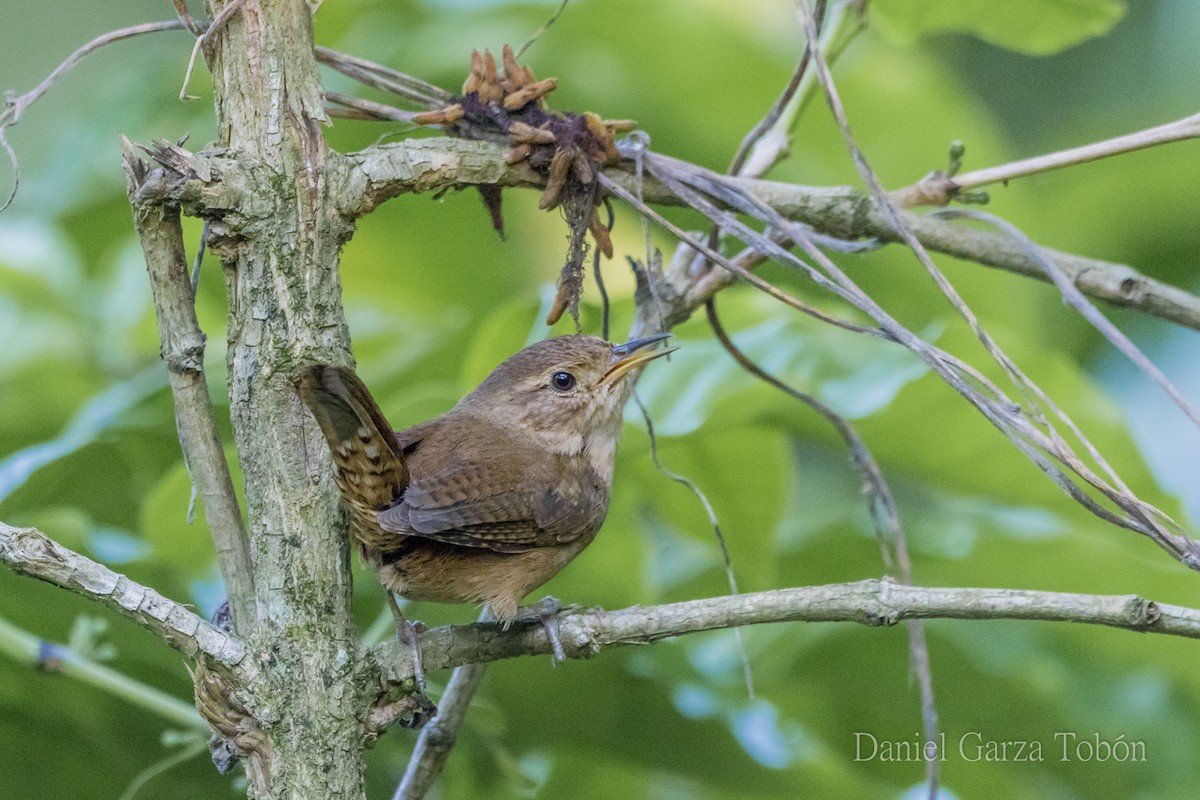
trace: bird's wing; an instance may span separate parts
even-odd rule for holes
[[[378,521],[383,530],[421,537],[459,546],[483,548],[497,552],[514,553],[568,542],[582,534],[596,518],[595,510],[572,480],[561,480],[562,471],[540,464],[522,474],[515,474],[505,465],[468,461],[458,463],[432,474],[413,479],[402,501],[378,514]]]

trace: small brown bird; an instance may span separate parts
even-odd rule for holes
[[[595,538],[608,509],[624,396],[620,384],[633,370],[675,349],[643,350],[670,335],[659,334],[616,345],[588,335],[559,336],[531,345],[500,364],[479,386],[445,414],[406,430],[394,433],[371,396],[350,368],[317,364],[304,369],[299,389],[333,451],[336,480],[351,516],[351,531],[387,589],[409,599],[486,605],[494,617],[507,625],[516,615],[521,599],[554,576]],[[397,624],[402,637],[415,644],[413,633]]]

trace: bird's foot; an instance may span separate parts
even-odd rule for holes
[[[564,662],[566,657],[564,649],[561,641],[558,617],[559,612],[563,610],[562,603],[552,596],[546,596],[535,603],[521,609],[521,617],[535,619],[543,626],[551,645],[554,662]]]
[[[394,618],[398,641],[408,647],[412,655],[414,678],[419,695],[425,696],[426,683],[419,640],[419,634],[425,630],[425,626],[421,622],[410,623],[405,617],[398,605],[393,594],[388,590],[387,597],[389,606]]]

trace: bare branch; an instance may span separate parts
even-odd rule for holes
[[[225,582],[235,630],[243,635],[252,630],[256,620],[254,581],[247,534],[218,432],[204,373],[204,333],[200,330],[194,307],[194,292],[189,276],[178,206],[139,200],[139,193],[146,181],[145,167],[133,150],[133,146],[126,138],[124,160],[135,224],[142,245],[155,304],[161,355],[166,364],[175,406],[177,427],[187,469],[204,505],[205,517],[215,544],[218,563]]]
[[[1023,452],[1074,499],[1100,517],[1145,535],[1191,569],[1200,569],[1200,545],[1185,536],[1177,524],[1159,510],[1140,500],[1126,487],[1080,430],[1022,370],[987,332],[936,264],[886,192],[851,133],[847,116],[822,53],[813,46],[813,62],[826,99],[862,181],[881,212],[918,259],[943,294],[1028,404],[1018,415],[1011,412],[1015,405],[976,371],[919,339],[884,312],[874,301],[864,295],[857,305],[876,319],[887,332],[917,354],[1007,436]],[[1115,487],[1096,475],[1073,450],[1038,404],[1043,403],[1076,437],[1112,478]],[[853,282],[811,242],[793,235],[809,256],[844,287],[850,288]],[[1061,464],[1117,506],[1124,515],[1115,515],[1098,504],[1047,456]],[[770,209],[752,208],[746,209],[786,232],[786,221],[771,219],[779,215]],[[817,37],[812,14],[800,13],[810,42]],[[983,388],[982,392],[962,378],[968,374]],[[797,262],[802,269],[812,272],[807,265]]]
[[[201,50],[208,47],[211,40],[243,5],[245,0],[231,0],[220,8],[216,16],[209,24],[202,34],[197,36],[190,55],[179,95],[181,101],[200,99],[186,93],[194,68],[196,60]],[[192,30],[193,24],[189,22],[188,27]],[[190,18],[184,18],[185,23]]]
[[[407,193],[439,190],[449,186],[486,184],[542,188],[545,180],[524,163],[505,164],[509,147],[499,143],[443,138],[430,138],[378,145],[348,156],[350,193],[346,213],[361,217],[385,200]],[[822,233],[847,239],[874,238],[888,243],[903,241],[900,233],[863,193],[846,187],[813,187],[744,178],[726,178],[690,165],[694,171],[750,195],[788,219],[807,224]],[[1048,249],[1042,250],[1084,293],[1200,331],[1200,297],[1145,276],[1128,266]],[[1045,281],[1049,279],[1019,244],[1001,235],[901,212],[900,217],[920,242],[930,250]],[[678,206],[684,203],[654,177],[646,176],[642,189],[645,202]],[[605,177],[632,194],[636,194],[635,176],[627,169],[616,167],[604,170]]]
[[[391,121],[410,122],[420,112],[410,112],[388,105],[351,96],[336,92],[326,91],[325,96],[326,102],[336,104],[326,109],[326,113],[333,117],[375,121]]]
[[[426,108],[433,108],[454,102],[452,94],[432,84],[368,60],[315,45],[314,52],[317,61],[365,85],[400,96],[408,101]]]
[[[994,215],[970,209],[947,209],[933,213],[938,217],[946,219],[967,218],[985,222],[1004,232],[1025,247],[1035,261],[1040,265],[1063,295],[1064,301],[1072,306],[1116,348],[1153,381],[1161,387],[1192,422],[1200,428],[1200,414],[1156,365],[1121,331],[1110,321],[1100,313],[1056,267],[1051,261],[1042,257],[1039,246],[1014,225]]]
[[[853,622],[873,627],[894,625],[906,619],[954,619],[977,620],[1013,619],[1090,624],[1200,639],[1200,609],[1161,604],[1133,595],[1094,595],[1008,589],[919,587],[884,580],[867,580],[853,583],[781,589],[646,607],[637,606],[612,612],[595,609],[566,610],[559,615],[559,633],[568,658],[586,659],[612,646],[649,644],[673,636],[745,625],[781,622]],[[480,663],[533,654],[550,654],[551,643],[537,620],[519,620],[506,632],[495,622],[432,629],[421,635],[422,653],[427,672],[469,663]],[[374,649],[389,682],[400,683],[412,678],[411,657],[405,648],[390,640]]]
[[[403,777],[393,796],[393,800],[419,800],[425,796],[438,776],[453,746],[471,700],[486,671],[486,665],[481,663],[470,663],[456,668],[439,702],[438,714],[421,732]]]
[[[30,528],[15,528],[0,521],[0,560],[17,573],[33,577],[89,598],[156,634],[168,644],[192,658],[204,657],[230,669],[237,667],[245,657],[245,646],[239,638],[219,629],[179,603],[55,542],[40,531]]]
[[[962,193],[985,186],[1064,168],[1169,143],[1200,137],[1200,112],[1179,120],[1103,141],[993,167],[952,176],[939,171],[932,173],[914,185],[892,192],[892,199],[898,206],[907,207],[922,205],[946,205]]]
[[[3,110],[0,114],[0,146],[8,153],[14,172],[14,185],[6,200],[0,204],[0,212],[8,208],[17,193],[20,183],[19,165],[14,153],[5,136],[5,131],[18,123],[25,109],[37,101],[65,74],[73,69],[86,56],[107,45],[140,35],[170,30],[183,30],[187,27],[183,20],[172,20],[132,26],[109,32],[90,41],[73,52],[31,91],[12,99],[6,99]]]

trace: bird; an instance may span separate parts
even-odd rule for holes
[[[472,391],[441,416],[400,431],[393,430],[364,384],[350,367],[312,363],[301,370],[299,391],[331,449],[336,483],[349,516],[351,534],[387,591],[401,640],[412,646],[419,689],[424,685],[415,633],[399,612],[392,593],[408,599],[479,605],[506,628],[517,616],[521,600],[556,575],[594,540],[606,515],[611,497],[615,453],[621,431],[626,380],[642,367],[678,348],[650,349],[671,335],[661,333],[618,344],[585,334],[558,336],[534,343],[502,362]],[[563,655],[554,629],[547,625],[558,659]]]

